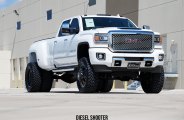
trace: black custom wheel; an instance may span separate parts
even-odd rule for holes
[[[80,59],[79,62],[77,77],[77,84],[78,88],[81,93],[93,93],[97,91],[98,85],[98,79],[97,79],[94,71],[91,65],[90,64],[89,60],[86,58],[84,57]]]

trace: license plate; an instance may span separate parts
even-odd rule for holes
[[[128,63],[128,64],[127,68],[130,69],[139,69],[140,68],[140,64],[142,63]]]

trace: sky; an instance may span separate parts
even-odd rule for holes
[[[22,1],[20,0],[0,0],[0,9],[2,9],[10,6],[15,3],[19,1]]]

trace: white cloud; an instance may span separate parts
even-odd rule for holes
[[[0,0],[0,4],[4,4],[6,1],[7,0]]]

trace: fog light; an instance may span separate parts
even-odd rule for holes
[[[159,54],[159,58],[158,56],[159,61],[163,61],[164,59],[164,54]]]
[[[146,61],[145,66],[147,67],[151,67],[153,63],[153,61]]]
[[[121,66],[122,62],[121,60],[116,60],[114,64],[114,66]]]
[[[106,58],[106,54],[104,53],[97,53],[96,55],[98,60],[105,60]]]

